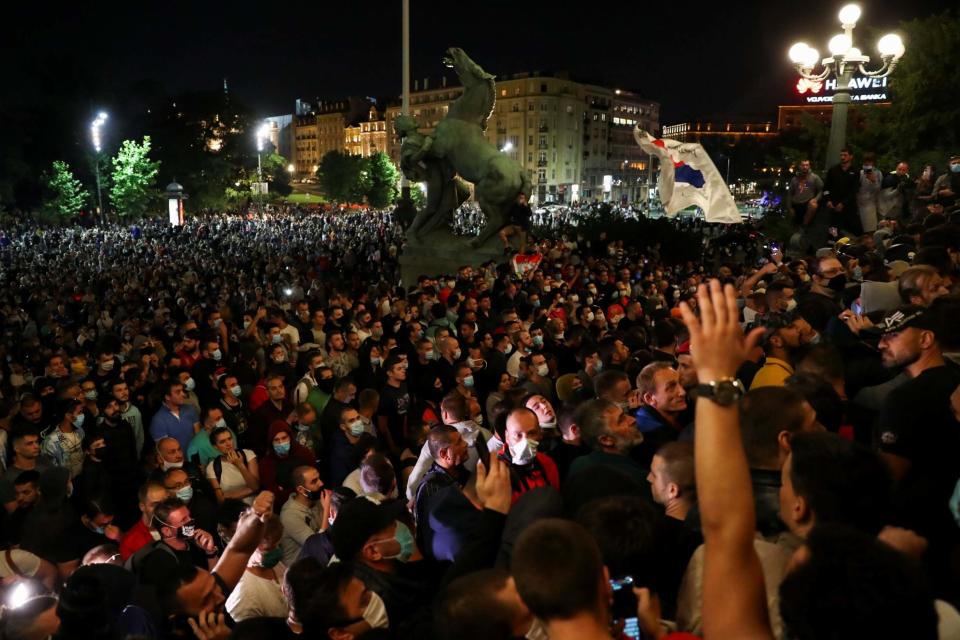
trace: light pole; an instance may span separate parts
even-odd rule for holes
[[[91,135],[92,141],[95,151],[95,170],[98,201],[98,211],[101,223],[105,221],[105,215],[102,204],[102,194],[99,170],[100,154],[102,148],[100,130],[109,116],[104,112],[100,112],[95,120],[91,123]]]
[[[263,188],[262,171],[261,154],[263,150],[264,140],[269,136],[269,128],[267,124],[262,124],[257,130],[256,134],[258,166],[258,176],[257,189],[259,204],[259,212],[262,217],[263,211]]]
[[[839,11],[839,18],[844,32],[831,37],[828,46],[831,56],[820,60],[818,51],[799,41],[790,48],[788,55],[802,77],[813,82],[822,82],[832,75],[837,77],[837,85],[832,104],[832,119],[827,154],[827,168],[838,163],[841,149],[845,143],[848,106],[850,102],[850,82],[854,72],[858,70],[864,76],[870,78],[883,78],[891,74],[906,49],[899,35],[891,34],[883,36],[878,42],[878,50],[881,56],[882,66],[874,71],[868,71],[865,66],[871,59],[853,45],[853,30],[862,12],[857,4],[848,4]],[[818,60],[822,66],[822,72],[814,73]]]

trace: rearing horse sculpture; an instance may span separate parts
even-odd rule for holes
[[[499,151],[484,136],[487,120],[495,107],[496,93],[494,76],[486,72],[466,55],[462,49],[454,47],[448,50],[443,62],[455,70],[464,88],[464,93],[451,105],[447,115],[438,123],[428,155],[448,162],[458,175],[474,184],[476,198],[486,217],[486,225],[472,242],[472,246],[481,246],[507,223],[507,214],[521,192],[529,196],[530,184],[523,169],[513,160]]]

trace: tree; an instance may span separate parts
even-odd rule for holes
[[[146,212],[156,194],[153,190],[160,163],[150,161],[149,154],[151,147],[150,137],[145,135],[141,144],[128,140],[124,141],[116,156],[112,160],[112,185],[110,191],[110,200],[118,214],[122,216],[141,216]]]
[[[399,178],[399,172],[386,154],[382,152],[377,152],[368,158],[369,173],[371,185],[367,195],[370,206],[376,208],[385,208],[391,206],[397,199],[397,186]]]
[[[47,176],[45,181],[50,193],[44,203],[44,211],[66,218],[72,217],[78,214],[89,200],[89,194],[83,187],[81,182],[75,178],[71,169],[67,163],[59,160],[53,162],[51,175]]]
[[[290,185],[290,174],[287,168],[289,163],[286,158],[276,152],[272,152],[262,157],[262,171],[264,181],[269,182],[269,189],[271,194],[275,193],[285,197],[293,191]]]
[[[370,190],[371,185],[370,176],[366,161],[363,157],[346,154],[336,150],[326,153],[322,158],[316,174],[320,188],[326,197],[332,201],[347,202],[362,200]]]

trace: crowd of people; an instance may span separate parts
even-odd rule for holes
[[[398,281],[403,232],[387,211],[208,216],[174,228],[158,221],[87,228],[10,228],[0,238],[0,532],[3,536],[0,638],[473,638],[960,638],[960,462],[960,294],[960,226],[948,202],[888,209],[874,233],[851,227],[855,202],[838,212],[836,190],[820,188],[818,199],[836,236],[818,239],[806,229],[819,214],[805,198],[793,243],[783,248],[752,231],[678,221],[704,242],[702,260],[679,263],[658,246],[612,238],[589,242],[562,224],[550,238],[534,223],[528,245],[540,262],[519,273],[509,259],[421,277],[415,282]]]

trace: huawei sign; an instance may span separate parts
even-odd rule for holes
[[[803,94],[808,91],[812,94],[820,93],[823,87],[823,81],[809,80],[805,78],[800,78],[797,83],[796,88],[799,94]]]

